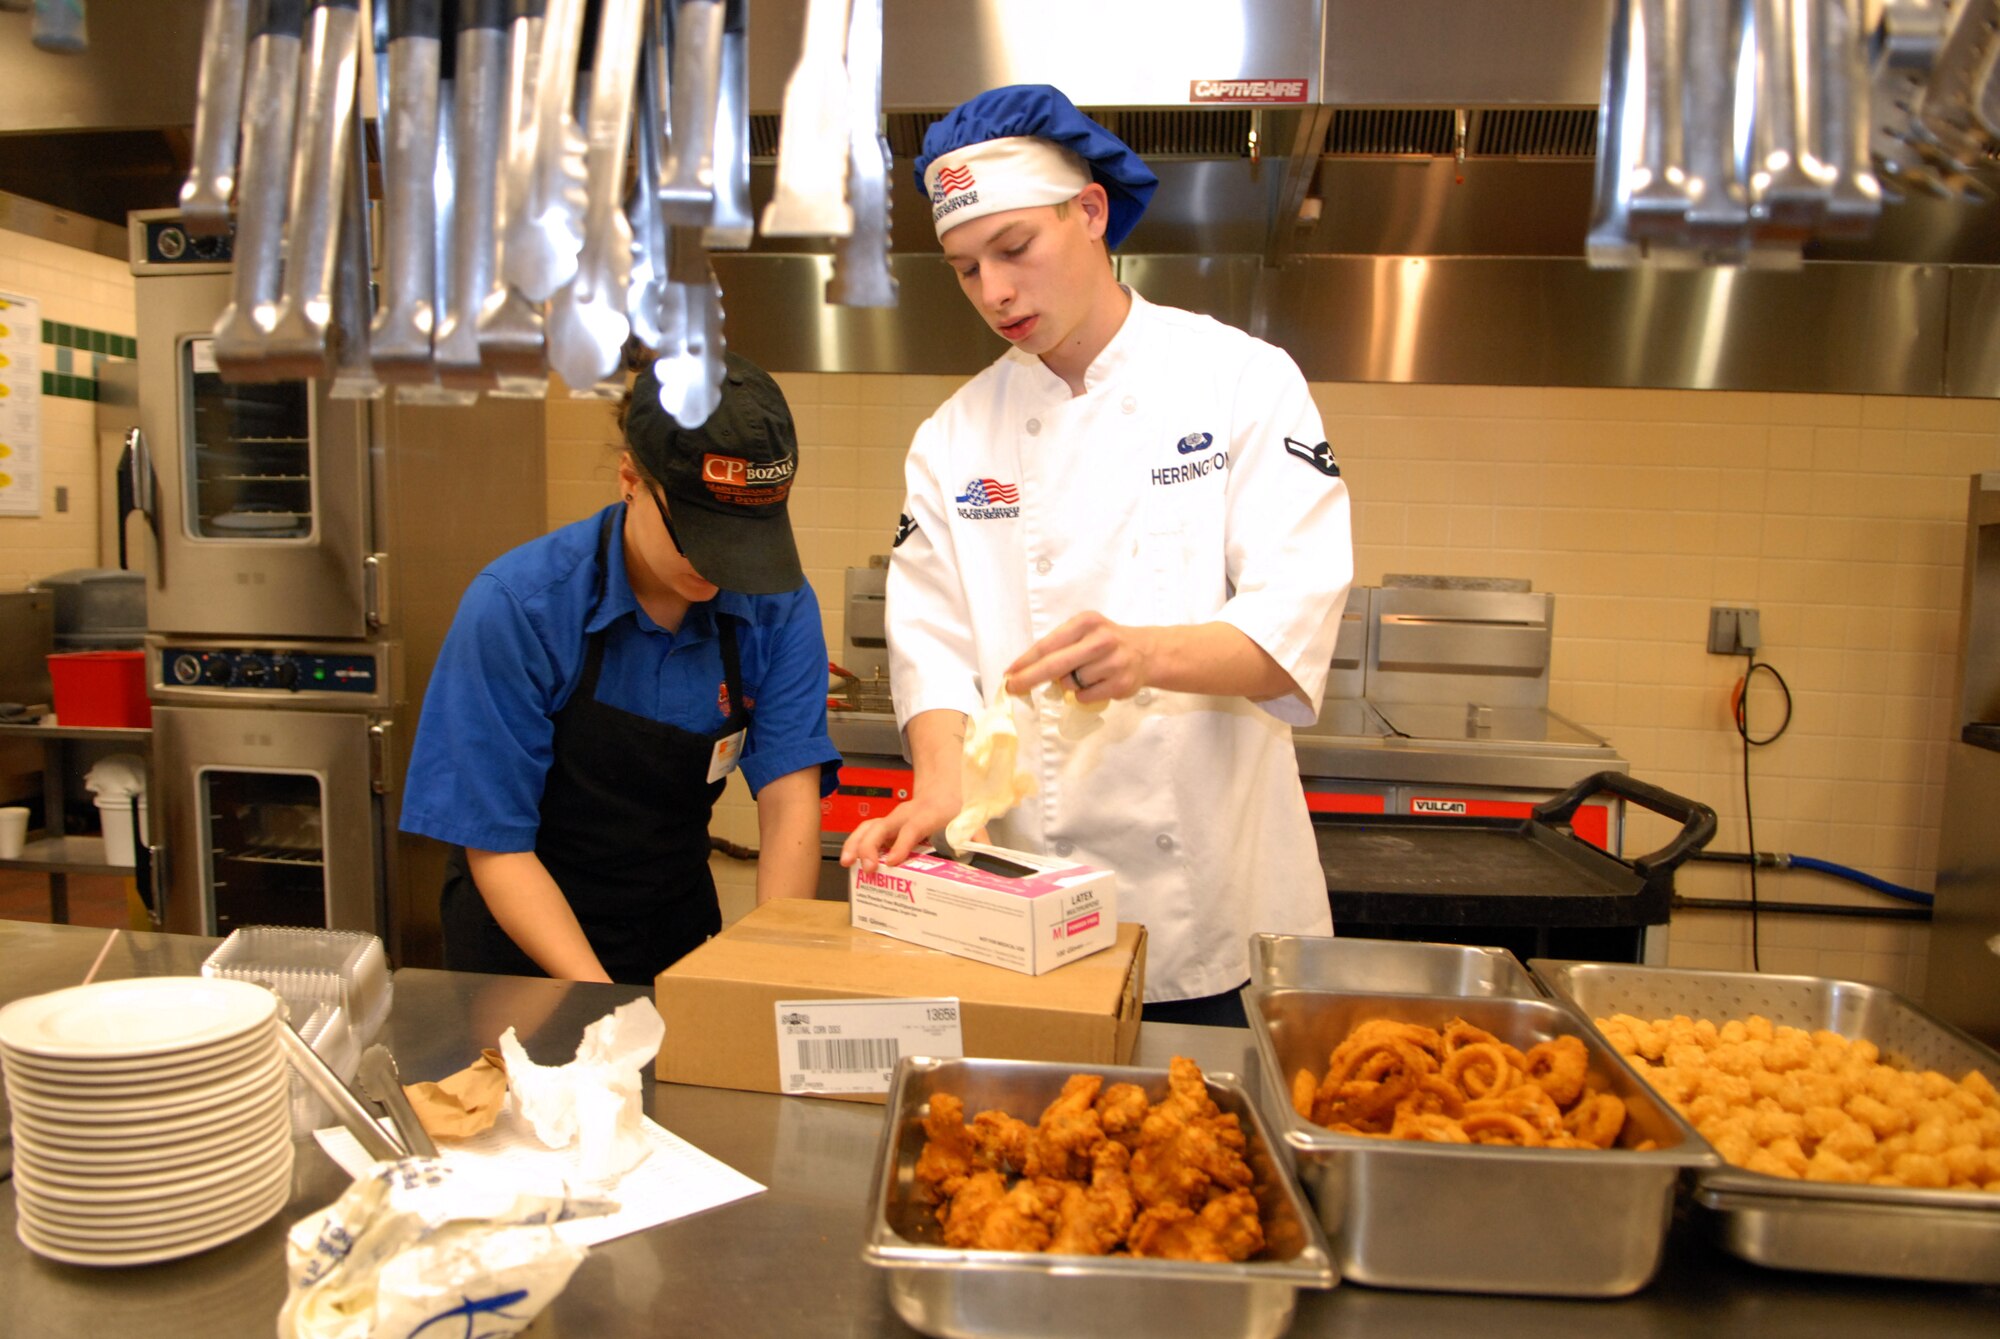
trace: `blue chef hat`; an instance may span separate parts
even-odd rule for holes
[[[929,128],[915,166],[916,183],[930,200],[939,233],[984,214],[1071,198],[1089,179],[1103,185],[1110,200],[1105,243],[1115,248],[1138,221],[1158,184],[1158,178],[1126,144],[1076,108],[1062,91],[1048,85],[1016,85],[990,90],[963,103]],[[1024,140],[1045,141],[1059,151],[1053,154]]]

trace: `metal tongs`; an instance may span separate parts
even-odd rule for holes
[[[280,1042],[294,1071],[329,1108],[371,1159],[394,1161],[408,1156],[437,1157],[436,1146],[422,1127],[397,1081],[394,1061],[384,1046],[371,1046],[362,1056],[358,1076],[372,1099],[382,1104],[395,1130],[392,1136],[339,1076],[287,1022],[278,1028]]]
[[[435,1158],[439,1151],[409,1101],[402,1085],[395,1059],[385,1046],[376,1043],[363,1051],[358,1064],[357,1077],[365,1095],[379,1106],[400,1135],[401,1141],[411,1156]]]

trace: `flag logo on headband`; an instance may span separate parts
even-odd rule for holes
[[[937,188],[948,195],[955,191],[968,191],[972,189],[972,169],[968,166],[942,168],[938,170]]]

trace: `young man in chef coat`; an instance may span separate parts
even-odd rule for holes
[[[1011,347],[920,427],[906,463],[907,496],[886,584],[894,704],[916,772],[912,799],[886,817],[863,824],[844,845],[844,864],[898,863],[961,809],[960,755],[966,724],[1002,682],[1018,701],[1019,763],[1035,789],[990,829],[993,842],[1115,869],[1121,917],[1149,927],[1146,1018],[1239,1023],[1252,932],[1330,934],[1330,910],[1289,729],[1316,719],[1353,567],[1348,495],[1302,374],[1284,351],[1207,317],[1152,304],[1116,280],[1109,255],[1141,215],[1158,181],[1131,150],[1050,86],[1013,86],[975,97],[931,128],[916,166],[948,262],[977,312]],[[1105,710],[1090,718],[1063,703],[1059,687]]]

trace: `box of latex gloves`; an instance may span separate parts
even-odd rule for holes
[[[852,926],[1035,976],[1113,945],[1117,932],[1116,883],[1113,871],[968,841],[959,862],[925,849],[901,863],[863,874],[858,864],[849,875]]]

